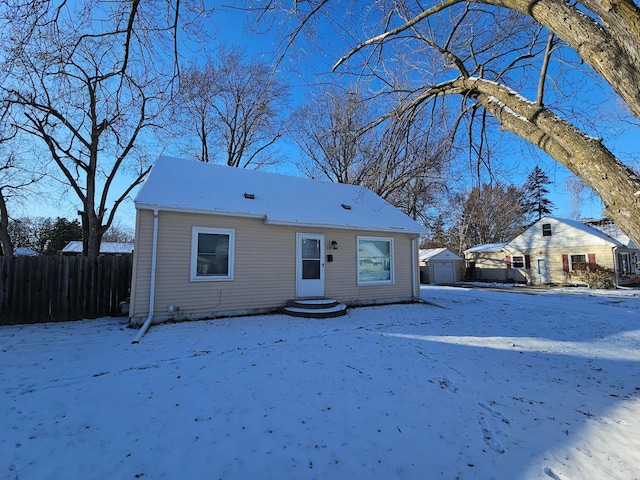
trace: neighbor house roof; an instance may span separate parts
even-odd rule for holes
[[[419,260],[422,262],[427,262],[433,259],[446,260],[463,260],[463,259],[447,248],[443,248],[425,249],[419,249]]]
[[[26,247],[15,247],[13,251],[14,256],[39,256],[40,254],[36,251],[30,248]]]
[[[125,254],[133,252],[134,245],[133,243],[113,242],[101,242],[100,249],[100,254]],[[81,254],[83,251],[83,241],[71,241],[62,249],[62,253],[74,253]]]
[[[332,228],[411,233],[419,234],[425,232],[421,225],[365,187],[320,181],[304,178],[237,168],[162,156],[157,160],[135,199],[136,208],[158,210],[262,218],[266,223],[295,226],[323,226]]]
[[[567,247],[578,247],[590,245],[598,245],[625,246],[622,242],[599,229],[586,224],[580,221],[576,220],[553,217],[543,217],[522,233],[509,242],[508,246],[517,249]],[[551,227],[552,235],[548,236],[542,236],[542,225],[550,223]]]
[[[496,252],[500,251],[506,247],[508,243],[505,242],[501,243],[479,244],[464,251],[464,253],[470,253],[491,252]]]

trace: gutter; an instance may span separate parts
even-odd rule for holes
[[[148,316],[143,325],[138,332],[132,343],[135,344],[139,343],[140,339],[146,332],[150,326],[153,318],[155,302],[155,289],[157,254],[158,221],[158,210],[154,208],[153,212],[154,218],[153,225],[152,250],[150,284],[149,303],[149,309]]]

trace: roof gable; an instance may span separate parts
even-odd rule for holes
[[[463,260],[462,258],[447,248],[443,248],[427,249],[419,249],[419,260],[423,262],[427,262],[431,260]]]
[[[523,233],[512,240],[508,242],[508,246],[521,251],[534,248],[558,248],[608,245],[613,246],[620,246],[623,244],[599,230],[574,220],[551,217],[545,217],[535,223]],[[542,229],[542,224],[551,224],[551,236],[543,236]]]
[[[322,226],[334,228],[422,234],[424,229],[415,221],[365,187],[325,182],[304,178],[224,166],[163,156],[157,160],[135,199],[136,208],[176,211],[195,213],[263,218],[265,223],[300,226]]]

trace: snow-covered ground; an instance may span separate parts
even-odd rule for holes
[[[118,318],[55,324],[0,327],[0,479],[129,479],[240,479],[391,478],[424,479],[627,479],[640,478],[640,301],[637,292],[543,292],[534,295],[466,288],[422,287],[423,298],[441,306],[417,304],[351,309],[346,317],[327,320],[310,320],[274,315],[153,326],[138,345],[131,345],[135,333]]]

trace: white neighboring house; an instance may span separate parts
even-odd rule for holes
[[[573,273],[577,265],[588,263],[600,265],[614,271],[616,286],[638,284],[640,272],[638,265],[640,259],[640,251],[619,228],[608,219],[579,221],[552,217],[544,217],[511,241],[501,244],[479,245],[464,251],[467,266],[473,274],[475,280],[525,282],[531,284],[554,284],[563,285],[576,283],[576,277]]]
[[[136,197],[136,226],[130,316],[133,323],[155,323],[170,319],[194,319],[268,312],[281,308],[293,299],[332,299],[347,305],[377,304],[413,300],[419,296],[418,254],[417,240],[424,231],[423,227],[367,188],[217,165],[190,160],[159,157]]]
[[[422,249],[419,251],[420,271],[420,278],[421,283],[430,284],[453,284],[464,279],[465,260],[447,248],[435,248],[433,249]]]
[[[134,243],[116,242],[101,242],[99,255],[114,255],[133,254]],[[71,241],[60,251],[64,255],[82,255],[83,251],[83,241]]]

